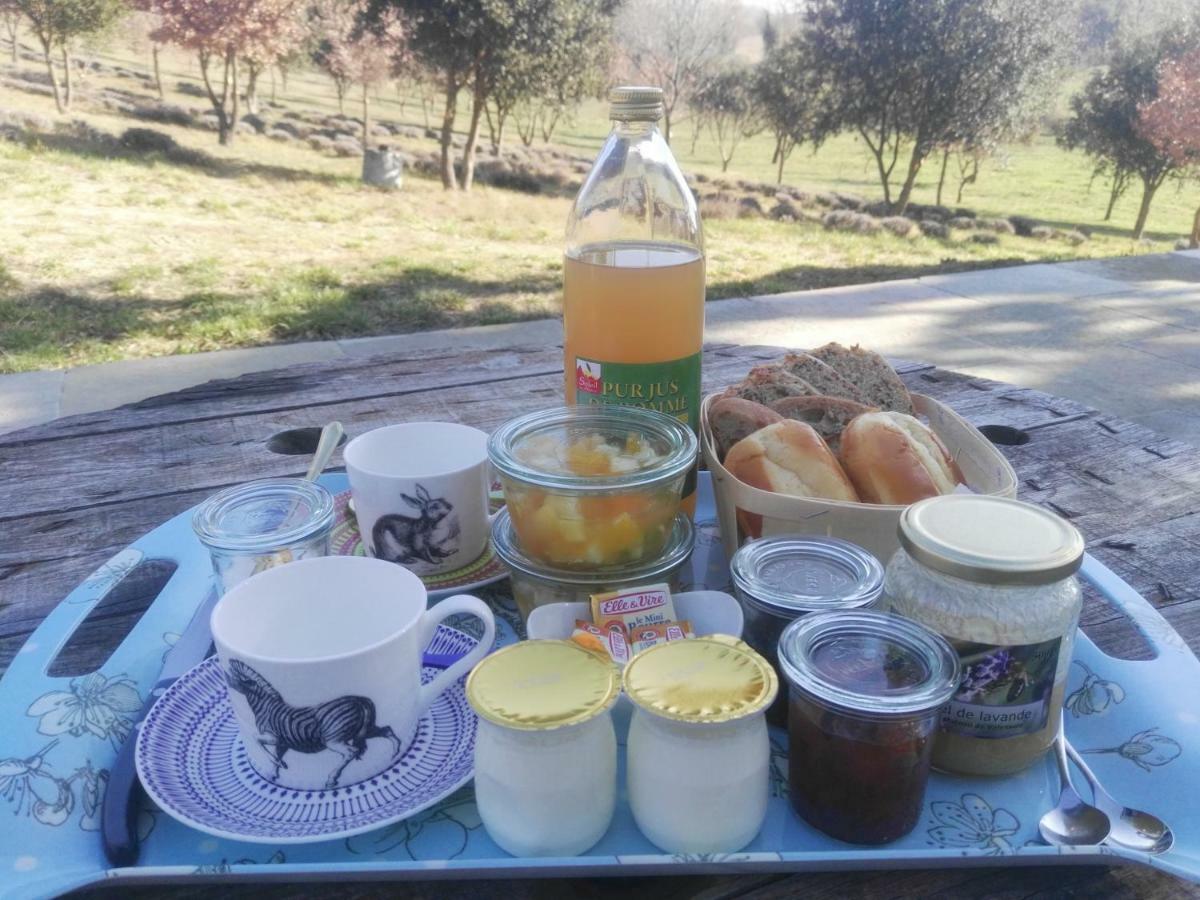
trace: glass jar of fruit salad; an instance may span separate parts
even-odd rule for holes
[[[786,626],[799,617],[821,611],[873,608],[878,602],[882,592],[884,575],[883,566],[874,556],[858,545],[832,537],[793,535],[762,538],[743,545],[735,554],[730,564],[731,575],[745,618],[744,639],[757,651],[771,661],[782,679],[777,652],[778,642]],[[787,718],[787,700],[782,694],[768,711],[767,718],[774,724],[783,725]]]
[[[504,509],[494,516],[492,528],[492,544],[497,555],[509,569],[513,596],[523,618],[527,620],[534,607],[561,602],[589,602],[591,595],[642,585],[665,582],[674,590],[678,589],[683,571],[689,561],[695,542],[694,526],[684,513],[678,514],[667,542],[658,557],[639,564],[576,571],[547,565],[530,557],[521,546],[508,510]]]
[[[932,759],[936,768],[967,775],[998,775],[1014,773],[1036,762],[1052,744],[1058,729],[1083,595],[1074,574],[1082,563],[1084,540],[1074,525],[1040,507],[1010,499],[978,495],[947,495],[912,504],[901,516],[899,527],[900,546],[887,566],[884,595],[890,608],[939,632],[955,646],[962,664],[962,682],[943,713]]]
[[[586,570],[637,564],[658,558],[670,538],[679,510],[684,479],[697,458],[697,438],[683,422],[653,410],[618,406],[577,406],[544,410],[512,419],[492,433],[488,453],[500,477],[508,509],[522,552],[531,559],[559,569]]]
[[[919,820],[929,774],[934,737],[940,711],[958,685],[958,659],[951,645],[936,633],[905,618],[869,611],[815,613],[795,621],[783,632],[778,653],[789,689],[789,783],[792,806],[812,826],[842,841],[878,845],[898,839],[912,830]]]
[[[474,791],[479,814],[490,837],[504,850],[516,856],[574,856],[591,848],[607,831],[615,809],[617,786],[617,746],[610,710],[621,690],[616,668],[593,653],[567,641],[535,640],[517,643],[485,657],[468,676],[465,690],[468,701],[479,717],[474,756]]]

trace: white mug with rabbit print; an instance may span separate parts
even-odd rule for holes
[[[485,432],[457,423],[419,422],[387,426],[364,433],[348,443],[343,451],[358,524],[367,555],[401,564],[419,575],[436,575],[472,564],[485,551],[490,534],[488,507],[489,475]]]

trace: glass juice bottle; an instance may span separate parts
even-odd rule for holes
[[[661,89],[644,87],[617,87],[610,92],[610,117],[614,126],[575,200],[567,222],[563,305],[566,402],[645,406],[673,415],[697,430],[699,423],[701,351],[704,325],[705,271],[702,230],[696,202],[657,124],[663,114]],[[685,509],[694,510],[695,472],[684,486]]]

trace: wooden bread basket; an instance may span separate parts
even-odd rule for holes
[[[820,534],[844,539],[862,546],[886,564],[898,547],[897,526],[904,506],[855,503],[790,496],[758,489],[741,482],[722,466],[714,445],[708,415],[710,405],[720,394],[708,394],[702,403],[700,444],[712,480],[724,550],[730,558],[743,543],[756,537],[783,534]],[[981,432],[947,406],[927,396],[915,393],[911,394],[917,414],[924,417],[961,467],[967,486],[976,493],[1015,498],[1017,489],[1017,475],[1007,460]]]

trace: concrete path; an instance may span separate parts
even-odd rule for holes
[[[1166,254],[1014,267],[824,290],[712,302],[707,306],[707,339],[804,347],[829,341],[858,342],[889,355],[928,360],[942,366],[1070,397],[1200,446],[1200,250]],[[296,344],[122,362],[0,377],[0,433],[72,414],[105,409],[214,379],[308,362],[424,348],[560,343],[562,326],[556,319],[533,322],[394,336]]]

